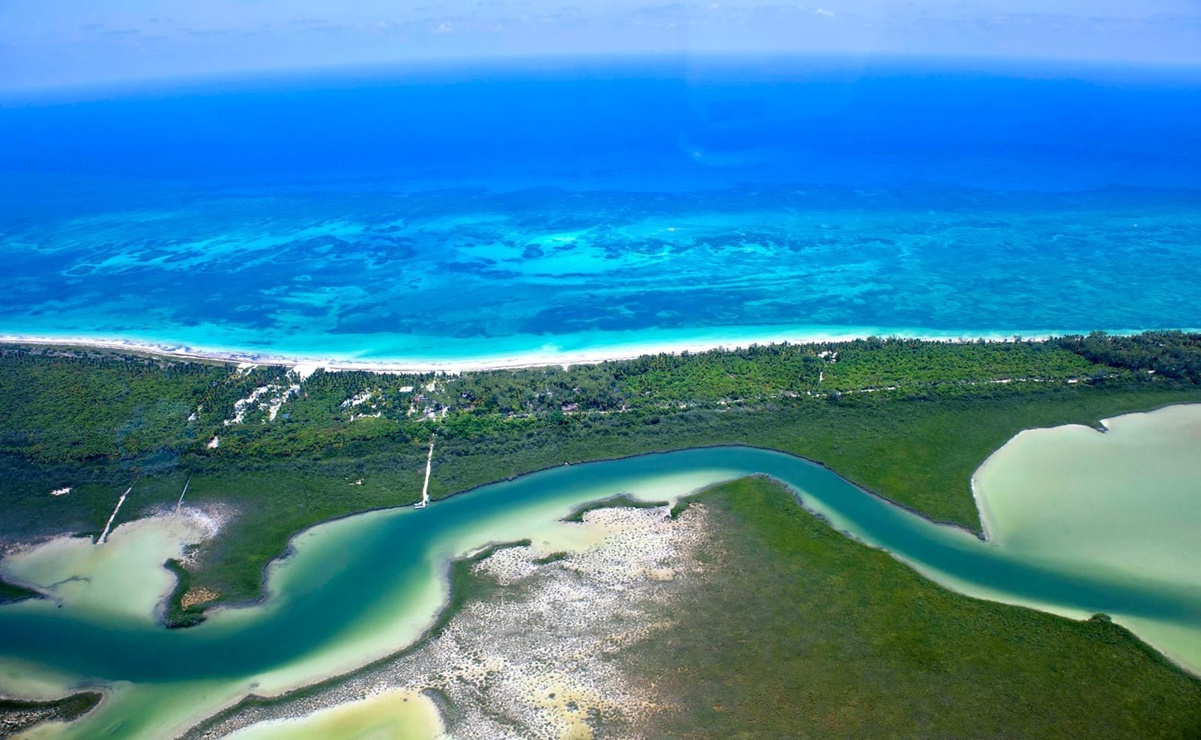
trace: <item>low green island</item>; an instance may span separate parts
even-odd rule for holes
[[[850,342],[771,345],[574,366],[469,372],[458,375],[379,373],[233,364],[72,347],[0,347],[0,543],[8,550],[64,533],[100,537],[116,526],[184,505],[204,509],[214,534],[167,564],[177,584],[159,614],[163,624],[189,632],[214,607],[261,599],[269,564],[286,554],[293,537],[321,522],[419,501],[431,442],[429,494],[436,501],[489,483],[559,466],[688,448],[734,444],[776,450],[814,460],[859,486],[931,520],[984,535],[970,480],[986,459],[1022,430],[1070,424],[1097,426],[1102,419],[1201,400],[1201,334],[1151,332],[1132,336],[1093,335],[999,342],[952,342],[872,338]],[[887,555],[837,533],[771,480],[753,476],[707,489],[671,510],[685,517],[693,499],[703,505],[714,532],[698,552],[707,576],[675,583],[671,599],[649,605],[647,613],[680,625],[643,646],[614,654],[627,673],[654,682],[674,700],[643,719],[675,736],[1046,736],[1189,737],[1201,732],[1201,681],[1102,616],[1084,622],[952,593]],[[452,571],[452,596],[426,640],[433,640],[470,604],[505,598],[506,587],[473,576],[478,555]],[[649,506],[635,496],[576,507],[566,519],[582,523],[594,510]],[[557,551],[533,557],[531,566],[552,573],[573,557]],[[21,583],[0,583],[0,599],[12,601],[36,595]],[[605,736],[599,718],[588,730]]]

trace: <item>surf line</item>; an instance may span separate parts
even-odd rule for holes
[[[432,468],[432,457],[436,436],[434,435],[431,440],[428,454],[421,500],[418,503],[414,504],[414,508],[425,508],[429,503],[428,489]]]
[[[105,544],[108,535],[111,527],[118,513],[126,498],[132,490],[133,486],[132,484],[121,496],[107,522],[105,527],[96,544],[101,545]]]
[[[179,514],[183,501],[187,491],[190,484],[190,476],[189,476],[178,500],[175,509],[175,513]]]

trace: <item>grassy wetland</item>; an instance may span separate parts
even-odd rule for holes
[[[121,490],[138,481],[121,518],[174,505],[186,483],[189,503],[228,506],[234,512],[218,537],[197,554],[194,584],[225,603],[257,598],[263,570],[303,528],[350,513],[415,502],[430,436],[437,435],[431,493],[434,498],[553,465],[700,445],[747,444],[788,451],[824,463],[847,478],[934,519],[980,529],[969,478],[984,459],[1022,429],[1072,423],[1092,425],[1105,417],[1201,399],[1200,341],[1193,335],[1165,333],[1128,338],[1096,336],[1038,342],[966,343],[878,340],[812,345],[781,345],[683,356],[665,355],[587,366],[467,373],[459,376],[401,375],[318,371],[303,380],[287,367],[246,368],[81,350],[8,348],[0,356],[0,467],[6,516],[0,534],[8,542],[64,532],[100,533]],[[47,492],[68,486],[70,495],[50,497]]]
[[[308,376],[286,367],[247,368],[80,350],[12,348],[0,355],[0,412],[5,518],[0,535],[9,548],[61,533],[101,533],[122,490],[134,487],[115,524],[173,510],[186,486],[186,506],[217,522],[214,532],[183,548],[169,566],[179,579],[161,618],[180,627],[200,622],[209,606],[254,600],[262,592],[265,569],[305,527],[358,512],[410,503],[418,498],[429,440],[436,435],[431,493],[436,500],[492,481],[570,463],[706,445],[743,444],[800,454],[910,510],[978,533],[981,525],[969,480],[983,460],[1023,429],[1071,423],[1090,425],[1120,414],[1201,400],[1201,341],[1194,334],[1160,333],[1126,337],[1097,336],[1000,343],[952,343],[893,340],[763,347],[680,356],[665,355],[572,368],[481,372],[447,376],[316,371]],[[841,536],[797,506],[791,514],[754,478],[711,493],[720,524],[716,537],[796,537],[796,549],[751,549],[770,563],[741,596],[721,595],[751,561],[721,545],[704,578],[678,584],[675,601],[654,607],[671,611],[716,587],[697,621],[668,634],[681,641],[678,662],[650,651],[639,669],[668,675],[672,727],[744,727],[754,735],[773,735],[790,720],[835,732],[834,709],[893,681],[910,687],[876,726],[845,727],[868,734],[998,734],[1005,729],[996,708],[980,714],[989,686],[1011,685],[1006,697],[1024,705],[1031,733],[1062,726],[1088,731],[1106,701],[1123,716],[1108,725],[1118,734],[1139,735],[1156,695],[1166,713],[1165,736],[1189,735],[1185,707],[1197,707],[1196,682],[1117,626],[1098,620],[1083,623],[948,593],[892,559]],[[757,663],[708,665],[684,637],[715,629],[722,618],[738,624],[716,638],[751,651],[763,643],[759,671],[788,674],[783,684],[804,689],[815,666],[856,656],[855,668],[809,701],[830,712],[802,711],[746,672]],[[802,658],[775,661],[787,652],[769,635],[784,619],[782,608],[742,619],[732,601],[754,602],[773,590],[794,606],[817,576],[808,571],[795,588],[785,586],[805,550],[830,550],[825,579],[843,589],[826,596],[824,613],[811,606]],[[831,635],[856,618],[866,625],[892,620],[897,641],[879,644],[869,629],[850,631],[841,647]],[[571,557],[552,547],[531,560],[539,568],[558,568]],[[1093,686],[1117,664],[1130,674],[1104,691]],[[456,578],[451,602],[459,609],[476,594]],[[705,702],[725,682],[746,700]],[[914,584],[889,596],[874,572],[894,568],[888,584]],[[797,530],[799,516],[813,531]]]
[[[209,737],[286,722],[317,722],[329,708],[422,688],[436,698],[451,736],[658,737],[907,736],[1193,737],[1201,684],[1104,616],[1078,621],[946,591],[883,552],[848,539],[798,504],[794,492],[763,476],[752,476],[710,487],[680,501],[667,518],[667,506],[630,508],[621,499],[583,513],[577,526],[624,522],[627,527],[595,547],[546,559],[528,541],[486,549],[452,567],[453,598],[425,639],[397,656],[279,698],[249,698],[191,731],[189,737]],[[384,722],[391,714],[382,707],[374,716]]]
[[[655,720],[672,737],[1147,737],[1184,738],[1201,734],[1201,681],[1179,670],[1121,628],[1103,618],[1077,622],[1037,611],[968,598],[937,586],[880,551],[850,541],[801,508],[791,493],[764,478],[749,478],[716,487],[695,498],[705,505],[715,533],[701,559],[716,565],[659,616],[681,624],[625,656],[640,676],[655,678],[675,699]]]

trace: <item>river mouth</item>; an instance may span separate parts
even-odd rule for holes
[[[1043,540],[1014,538],[1007,512],[1032,505],[1002,491],[996,476],[1021,457],[1000,452],[976,476],[992,541],[984,541],[961,528],[937,524],[852,485],[824,467],[783,453],[743,447],[697,449],[551,469],[439,501],[422,510],[396,509],[360,515],[315,527],[294,539],[295,555],[270,567],[267,599],[252,607],[218,610],[204,625],[169,632],[133,614],[98,613],[86,600],[61,606],[44,600],[0,607],[0,656],[40,670],[42,693],[55,683],[64,694],[80,685],[102,685],[112,689],[101,709],[67,729],[76,737],[121,722],[120,736],[177,731],[252,692],[269,696],[356,668],[413,643],[429,627],[447,597],[446,564],[489,543],[527,539],[548,553],[572,544],[586,548],[590,539],[559,519],[579,505],[624,493],[643,501],[672,501],[706,486],[751,474],[767,474],[791,488],[808,508],[848,535],[886,551],[942,584],[972,596],[1033,607],[1081,619],[1104,612],[1188,670],[1201,673],[1201,589],[1190,573],[1155,569],[1155,559],[1125,560],[1126,570],[1108,568],[1105,561],[1053,560],[1032,544]],[[1107,445],[1129,438],[1132,445],[1166,425],[1165,440],[1201,429],[1201,406],[1184,406],[1113,420],[1108,435],[1088,431]],[[1195,472],[1177,478],[1185,488],[1165,497],[1157,515],[1168,521],[1195,515],[1201,495],[1192,481],[1201,480],[1201,461],[1168,445],[1164,450]],[[1093,507],[1089,497],[1067,496],[1058,515],[1060,523],[1086,520]],[[1120,490],[1106,498],[1114,516],[1139,502]],[[15,694],[30,693],[17,672],[5,673],[0,690]],[[1197,543],[1175,538],[1177,557],[1201,559]],[[1139,528],[1151,540],[1154,530]]]

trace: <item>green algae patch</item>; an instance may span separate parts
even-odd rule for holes
[[[675,697],[653,723],[660,737],[1193,737],[1201,733],[1201,681],[1184,673],[1107,618],[1075,621],[1027,609],[965,597],[939,587],[888,555],[848,539],[798,505],[790,490],[758,476],[715,486],[698,498],[712,515],[713,539],[705,578],[663,611],[664,618],[678,621],[679,626],[621,659]]]

